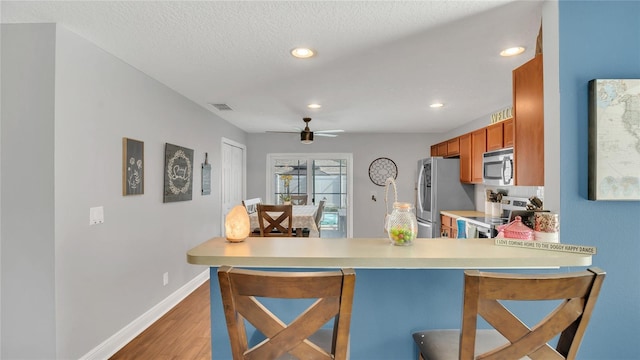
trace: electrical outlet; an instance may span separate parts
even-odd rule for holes
[[[169,281],[169,276],[168,272],[165,272],[163,275],[163,284],[164,286],[168,285]]]

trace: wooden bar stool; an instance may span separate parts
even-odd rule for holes
[[[535,360],[554,360],[575,359],[601,288],[606,273],[598,268],[591,268],[584,271],[559,274],[511,274],[482,272],[475,270],[464,271],[464,294],[462,330],[430,330],[413,333],[413,337],[420,351],[419,359],[435,360],[456,359],[462,360],[483,359],[520,359],[526,357]],[[536,325],[530,328],[506,308],[504,300],[515,300],[530,301],[557,300],[561,303]],[[482,316],[494,329],[476,329],[478,315]],[[547,343],[560,334],[556,348]]]
[[[351,269],[316,272],[285,272],[238,269],[228,266],[223,266],[218,269],[218,277],[233,357],[233,360],[263,360],[296,358],[305,359],[346,360],[348,352],[349,334],[355,279],[355,272]],[[288,325],[271,312],[261,298],[294,299],[317,299]],[[244,320],[250,323],[268,339],[250,348]],[[333,319],[333,330],[320,328]],[[324,339],[326,343],[315,343],[316,339]]]

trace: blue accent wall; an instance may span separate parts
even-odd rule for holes
[[[598,251],[593,263],[607,272],[607,277],[579,353],[579,359],[640,359],[640,344],[638,330],[640,323],[640,202],[587,201],[588,171],[588,81],[597,78],[640,78],[640,1],[578,1],[560,0],[559,5],[559,56],[561,153],[560,154],[561,174],[560,178],[562,243],[597,245]]]

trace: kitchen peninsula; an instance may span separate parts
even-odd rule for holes
[[[454,303],[461,304],[462,286],[462,269],[472,268],[495,269],[532,269],[566,267],[585,267],[591,265],[592,257],[588,255],[498,246],[494,245],[492,239],[416,239],[411,247],[392,246],[386,238],[359,238],[337,239],[313,238],[249,238],[240,243],[229,243],[223,238],[213,238],[188,251],[187,256],[188,263],[210,266],[212,359],[231,359],[227,333],[217,280],[217,266],[228,265],[243,267],[305,269],[351,267],[356,269],[356,286],[352,319],[350,351],[351,359],[416,359],[411,332],[419,329],[457,327],[460,323],[460,314],[440,311]],[[444,272],[459,272],[459,282],[443,282]]]

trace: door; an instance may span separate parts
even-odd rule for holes
[[[224,236],[224,220],[228,212],[235,206],[241,204],[245,196],[246,182],[245,171],[246,173],[246,147],[243,145],[228,139],[222,138],[221,161],[221,221],[220,225],[221,232],[220,236]]]
[[[321,233],[321,237],[343,238],[347,237],[347,229],[348,188],[347,184],[349,176],[347,160],[345,159],[334,158],[334,159],[313,159],[312,186],[312,199],[316,205],[322,200],[326,201],[322,219],[320,225]]]
[[[326,200],[322,218],[320,222],[320,236],[341,238],[352,237],[352,230],[351,220],[352,210],[349,205],[351,201],[352,175],[352,154],[267,154],[268,181],[266,190],[268,203],[280,203],[290,195],[300,195],[307,194],[309,203],[317,204],[322,200]]]

